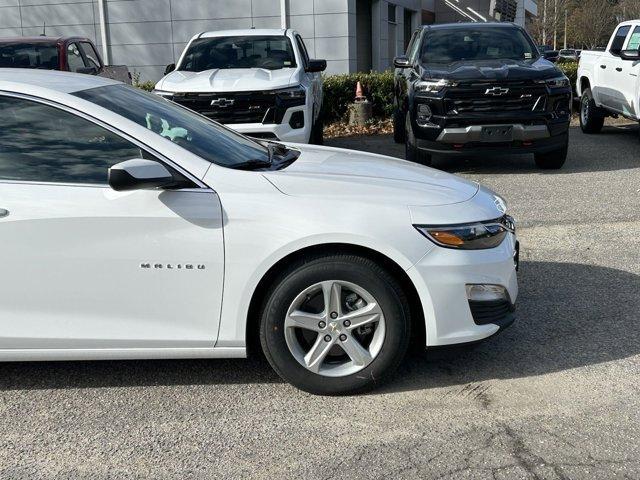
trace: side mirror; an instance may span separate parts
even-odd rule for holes
[[[549,50],[544,52],[543,53],[543,58],[553,62],[557,61],[558,57],[558,53],[557,51]]]
[[[124,191],[167,187],[175,183],[174,177],[165,166],[155,161],[143,159],[132,159],[113,165],[108,171],[108,182],[110,187],[117,191]]]
[[[76,73],[95,75],[98,73],[98,69],[92,66],[88,66],[90,67],[81,67],[76,69]]]
[[[408,57],[404,55],[402,55],[394,58],[393,63],[396,68],[400,68],[403,69],[411,67],[411,63]]]
[[[624,50],[620,52],[620,57],[624,60],[639,61],[640,59],[640,50]]]
[[[308,66],[306,69],[306,71],[311,73],[316,72],[321,72],[327,69],[327,64],[326,60],[314,59],[310,59],[309,62]]]
[[[175,70],[176,66],[175,63],[173,63],[168,65],[167,65],[164,72],[164,75],[168,75],[170,73]]]

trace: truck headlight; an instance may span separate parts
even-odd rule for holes
[[[563,75],[558,77],[542,80],[540,80],[536,83],[542,83],[546,84],[549,88],[565,88],[570,86],[570,80],[565,76]]]
[[[421,80],[416,83],[414,87],[415,93],[438,93],[446,87],[453,87],[457,86],[457,83],[448,80],[442,79],[440,80]]]
[[[175,94],[174,92],[171,92],[153,89],[152,92],[153,93],[167,99],[171,100]]]
[[[447,226],[433,226],[415,225],[416,229],[434,243],[442,247],[455,249],[466,250],[488,249],[496,247],[500,245],[509,232],[514,232],[514,223],[512,218],[506,215],[498,219],[484,222],[480,222]]]
[[[305,99],[306,93],[305,89],[301,86],[296,86],[296,87],[281,89],[275,91],[276,94],[281,97],[287,99]]]

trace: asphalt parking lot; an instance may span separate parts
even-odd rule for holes
[[[262,360],[51,363],[0,364],[0,479],[69,478],[303,478],[307,479],[438,478],[577,478],[640,478],[640,146],[636,125],[606,127],[601,135],[586,136],[573,127],[569,160],[562,171],[537,171],[531,157],[436,160],[435,166],[481,182],[504,195],[518,223],[522,247],[518,322],[504,333],[472,349],[453,349],[411,355],[391,383],[366,396],[339,398],[313,397],[282,382]],[[403,157],[403,149],[387,136],[332,140],[329,144]]]

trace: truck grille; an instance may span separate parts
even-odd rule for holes
[[[276,109],[278,102],[277,95],[273,92],[235,92],[233,93],[188,93],[174,96],[173,101],[204,115],[211,119],[224,124],[263,123],[276,123]]]
[[[544,111],[546,106],[546,87],[539,85],[525,82],[514,84],[502,84],[488,83],[463,85],[450,89],[447,93],[445,99],[445,107],[448,115],[456,115],[470,113],[487,113],[537,111]]]

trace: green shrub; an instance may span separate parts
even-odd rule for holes
[[[363,93],[373,105],[373,114],[375,118],[387,118],[391,116],[393,109],[394,76],[393,71],[386,71],[381,73],[357,73],[325,76],[323,86],[324,91],[323,100],[323,110],[325,121],[330,122],[345,120],[347,115],[349,105],[354,102],[357,82],[360,81],[363,89]]]
[[[577,78],[578,62],[572,61],[566,61],[564,62],[558,62],[557,65],[564,73],[569,79],[575,93],[576,89]]]

